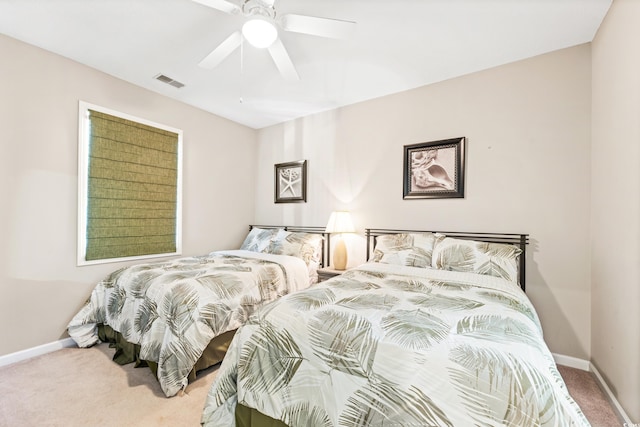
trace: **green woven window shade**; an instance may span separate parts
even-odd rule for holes
[[[176,252],[177,195],[179,134],[89,109],[90,115],[90,127],[87,202],[86,261],[94,260],[171,253]]]

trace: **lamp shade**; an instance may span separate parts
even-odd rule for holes
[[[256,17],[246,22],[242,28],[242,33],[246,40],[253,46],[257,48],[267,48],[276,40],[278,33],[276,28],[273,23],[266,19],[260,17]]]
[[[351,217],[350,213],[347,211],[335,211],[331,213],[325,232],[330,233],[350,233],[355,232],[355,230]]]

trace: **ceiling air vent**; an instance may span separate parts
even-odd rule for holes
[[[159,74],[154,78],[162,82],[170,85],[174,87],[179,89],[183,87],[184,85],[183,83],[161,74]]]

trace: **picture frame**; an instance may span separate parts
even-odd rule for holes
[[[274,171],[274,176],[275,180],[274,187],[274,199],[275,203],[303,203],[307,201],[307,160],[300,160],[291,162],[275,164]]]
[[[406,145],[404,147],[403,199],[464,198],[465,168],[465,151],[466,137],[456,138]]]

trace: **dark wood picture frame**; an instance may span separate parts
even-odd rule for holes
[[[403,199],[446,198],[464,198],[465,164],[465,137],[414,144],[404,146]]]
[[[274,185],[274,199],[275,203],[303,203],[307,201],[307,160],[302,160],[298,161],[284,163],[275,164],[274,176],[275,180]]]

